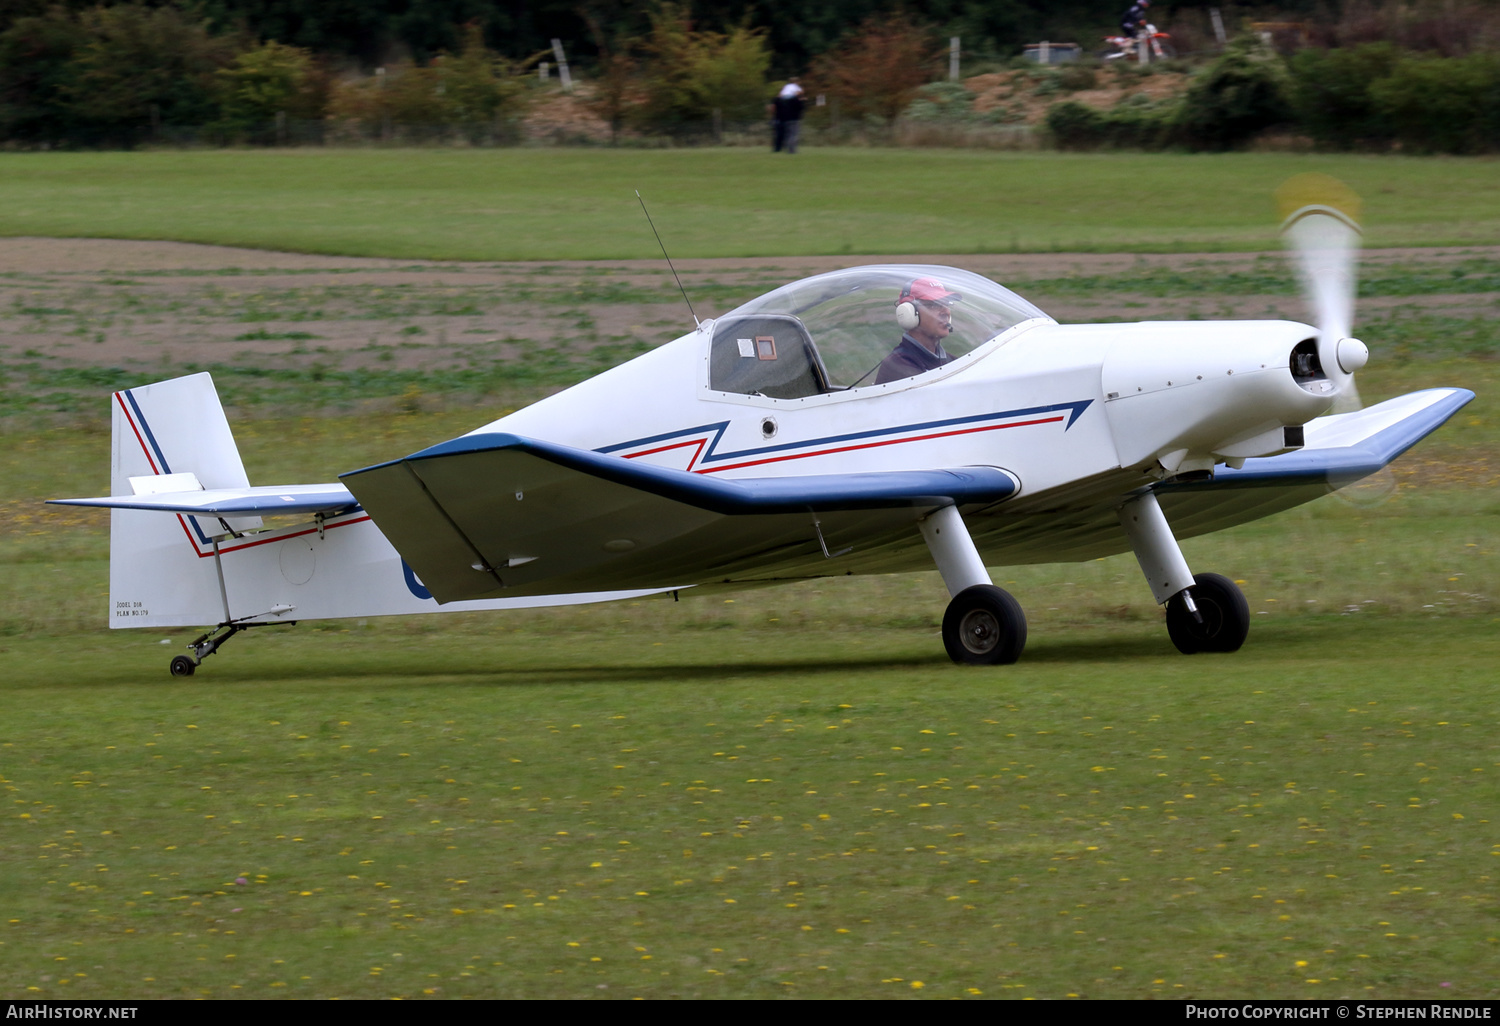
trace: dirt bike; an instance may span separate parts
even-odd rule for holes
[[[1105,60],[1113,60],[1123,58],[1134,58],[1144,63],[1154,60],[1170,59],[1177,56],[1171,40],[1170,34],[1158,31],[1154,25],[1146,23],[1137,37],[1120,35],[1104,37],[1110,48],[1100,53],[1100,57]]]

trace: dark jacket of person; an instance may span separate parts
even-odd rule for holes
[[[917,375],[944,365],[952,361],[953,357],[946,353],[940,344],[936,353],[931,352],[908,335],[903,335],[901,341],[882,362],[876,375],[875,384],[880,384]]]

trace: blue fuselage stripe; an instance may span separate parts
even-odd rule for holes
[[[715,450],[730,422],[726,421],[636,439],[599,448],[595,452],[609,454],[641,446],[712,431],[714,436],[699,462],[705,464],[766,454],[919,431],[1068,410],[1072,412],[1065,426],[1066,431],[1092,403],[1092,399],[1014,410],[965,416],[903,425],[720,453]]]

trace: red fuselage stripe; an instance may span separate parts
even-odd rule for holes
[[[690,446],[696,446],[696,452],[691,456],[687,469],[691,470],[701,455],[703,448],[707,441],[706,438],[675,443],[626,455],[624,459],[631,459]]]
[[[726,465],[699,469],[696,473],[704,474],[825,455],[893,445],[997,430],[1016,427],[1058,422],[1064,421],[1063,415],[1045,418],[1004,424],[961,429],[924,435],[870,442],[803,453],[772,457]]]

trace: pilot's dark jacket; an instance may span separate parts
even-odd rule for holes
[[[903,335],[902,339],[880,365],[875,380],[876,385],[917,375],[949,363],[953,358],[939,345],[936,353],[932,353],[908,335]]]

